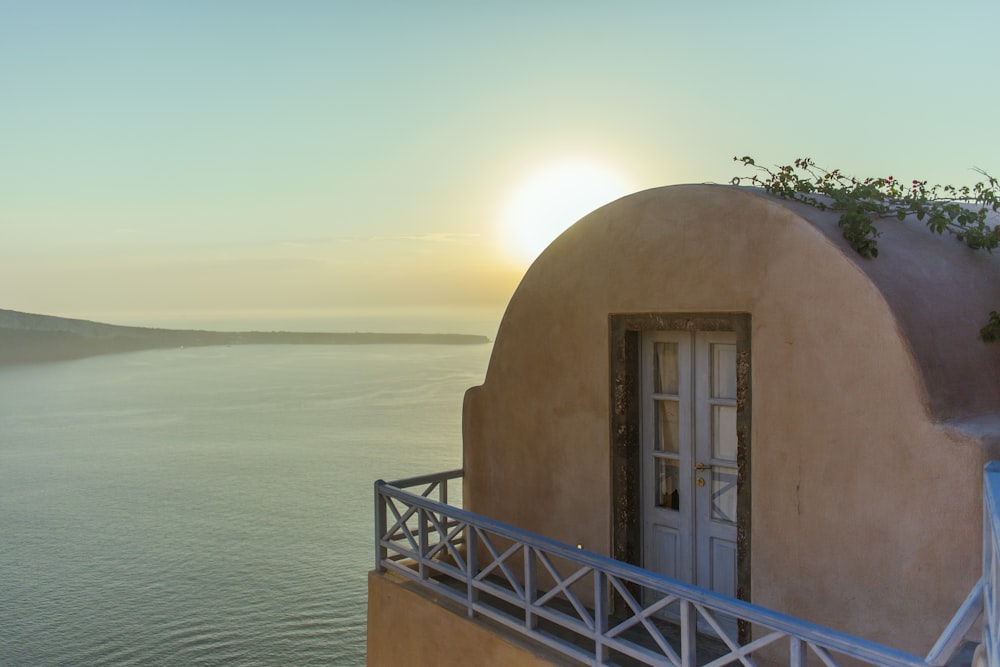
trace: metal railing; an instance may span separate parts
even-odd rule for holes
[[[1000,645],[996,629],[1000,613],[993,583],[1000,580],[1000,465],[987,467],[984,500],[984,574],[928,655],[923,658],[703,589],[448,505],[448,482],[462,478],[461,470],[375,484],[376,519],[376,571],[393,571],[463,606],[468,616],[487,618],[587,665],[614,665],[624,661],[646,665],[677,667],[716,666],[739,662],[745,667],[756,667],[755,655],[796,667],[817,661],[829,667],[837,667],[844,657],[884,667],[942,667],[955,655],[986,605],[987,614],[983,632],[988,667],[999,667]],[[738,625],[752,629],[741,643]]]

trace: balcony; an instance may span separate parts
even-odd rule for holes
[[[773,664],[838,666],[846,663],[898,667],[939,667],[970,662],[969,639],[979,644],[974,661],[977,667],[1000,667],[1000,607],[994,590],[1000,571],[1000,462],[991,462],[984,470],[984,573],[926,657],[920,657],[672,579],[463,510],[448,503],[449,486],[462,478],[461,470],[375,484],[375,577],[391,576],[435,605],[450,610],[455,628],[428,627],[400,642],[431,642],[438,651],[442,637],[432,638],[434,630],[443,632],[444,641],[459,635],[458,624],[468,619],[489,635],[505,635],[542,664],[647,665],[678,667]],[[383,622],[370,607],[369,664],[387,652],[372,648],[372,641],[393,642],[393,629],[370,625]],[[457,664],[487,664],[483,655],[460,658]],[[420,647],[402,646],[409,656]],[[970,633],[981,617],[980,629]]]

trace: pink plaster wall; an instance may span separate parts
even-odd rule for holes
[[[571,661],[549,650],[523,640],[515,633],[479,618],[471,619],[465,616],[464,611],[452,602],[413,585],[392,574],[370,572],[368,579],[368,610],[366,663],[368,667],[432,666],[439,667],[466,667],[473,665],[484,667],[567,667]]]

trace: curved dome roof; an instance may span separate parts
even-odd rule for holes
[[[895,326],[923,380],[927,408],[939,421],[1000,412],[1000,343],[984,343],[977,337],[991,310],[1000,309],[1000,256],[970,249],[953,238],[937,236],[913,217],[904,220],[888,219],[879,223],[879,258],[866,260],[849,247],[837,225],[839,214],[767,195],[757,189],[715,185],[686,185],[657,188],[632,194],[598,209],[575,224],[548,247],[527,272],[511,302],[501,328],[490,372],[494,374],[504,353],[504,337],[512,334],[507,320],[517,320],[519,312],[541,313],[546,303],[600,300],[607,303],[607,312],[749,312],[753,315],[769,291],[784,290],[782,309],[815,312],[835,310],[831,321],[846,325],[855,315],[852,300],[881,299],[892,315],[879,326]],[[829,281],[852,281],[860,277],[875,290],[856,285],[850,299],[825,293]],[[671,271],[670,265],[686,267],[683,275]],[[838,337],[837,327],[829,327],[829,340]]]

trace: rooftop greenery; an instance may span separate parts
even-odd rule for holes
[[[748,184],[761,187],[770,194],[807,204],[821,210],[833,210],[841,213],[838,223],[845,239],[863,257],[874,259],[878,256],[878,224],[886,220],[902,220],[911,214],[926,223],[929,229],[938,234],[949,234],[973,249],[991,252],[1000,245],[1000,227],[989,224],[988,213],[1000,211],[1000,181],[983,170],[975,169],[984,179],[971,186],[928,185],[927,181],[912,180],[909,184],[896,180],[893,176],[861,179],[845,174],[839,169],[827,170],[820,167],[810,158],[796,159],[792,164],[771,168],[757,164],[751,156],[732,158],[755,172],[748,176],[737,176],[732,179],[734,185]],[[992,311],[985,326],[979,332],[982,340],[992,342],[1000,339],[1000,312]]]

